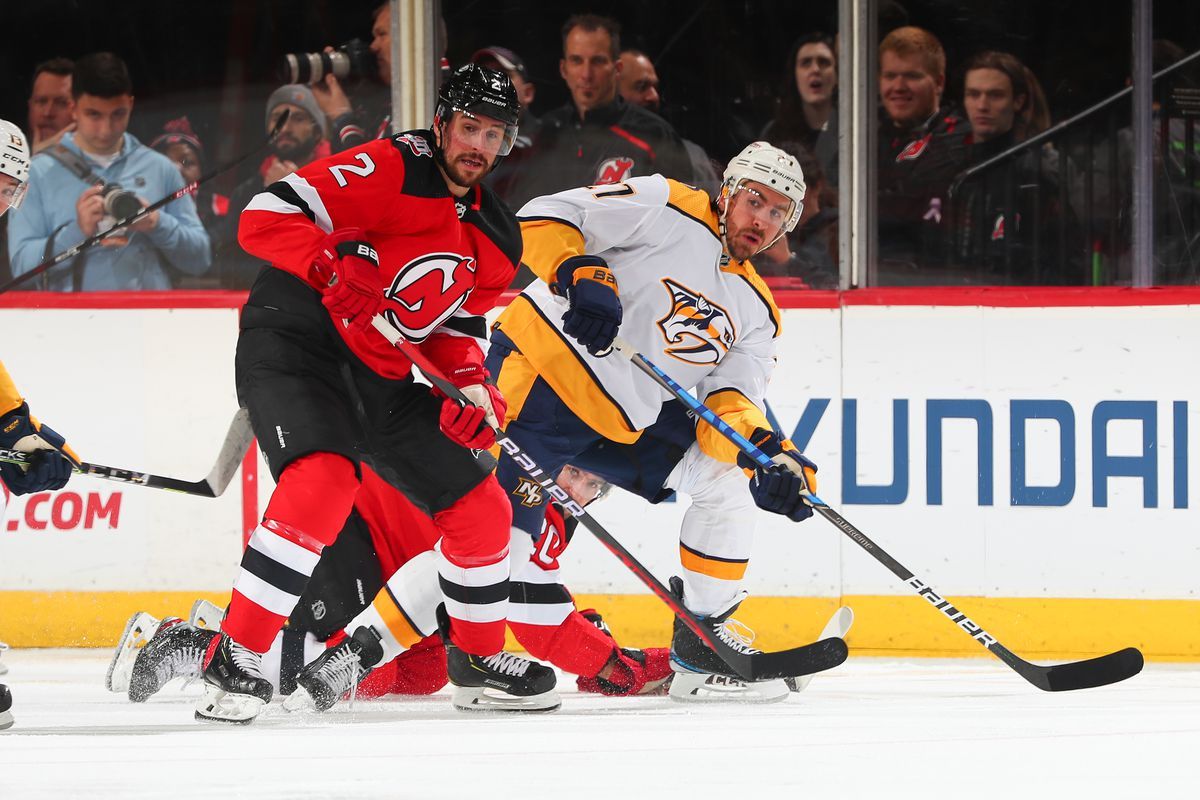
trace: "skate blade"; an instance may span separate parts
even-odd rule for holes
[[[456,687],[452,697],[452,704],[457,710],[472,713],[547,713],[559,710],[562,701],[555,690],[528,696],[515,696],[485,687]]]
[[[0,712],[0,731],[10,728],[14,723],[14,718],[10,709],[9,711]]]
[[[784,700],[790,693],[788,686],[782,679],[753,682],[746,682],[734,677],[704,673],[676,672],[673,677],[668,694],[672,700],[690,703],[772,703]]]
[[[147,644],[157,628],[160,621],[146,612],[136,612],[127,622],[107,671],[105,679],[105,688],[114,693],[127,693],[133,666],[139,651]]]
[[[197,599],[190,610],[188,621],[195,627],[216,632],[221,632],[221,624],[224,614],[224,609],[205,599]]]
[[[854,613],[850,607],[846,606],[837,609],[826,624],[817,640],[835,637],[844,639],[854,622]],[[811,674],[792,678],[785,678],[791,692],[802,692],[812,680],[815,675]]]
[[[283,701],[282,706],[285,711],[289,713],[319,713],[320,711],[314,699],[303,686],[297,685],[294,691]]]
[[[195,718],[200,721],[234,724],[248,724],[253,722],[265,704],[262,699],[250,695],[232,694],[208,685],[205,695],[196,707]]]

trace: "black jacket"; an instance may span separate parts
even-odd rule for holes
[[[626,102],[618,96],[612,104],[592,110],[581,120],[573,104],[561,107],[541,117],[541,128],[528,153],[508,184],[497,188],[505,202],[516,211],[531,198],[581,186],[616,183],[631,177],[658,173],[686,182],[694,180],[690,161],[679,136],[667,122],[652,112]]]

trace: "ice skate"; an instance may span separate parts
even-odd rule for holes
[[[728,702],[761,703],[777,702],[789,696],[789,688],[783,679],[750,682],[742,679],[710,648],[680,620],[676,617],[671,648],[671,665],[675,674],[670,686],[669,695],[672,699],[683,702]],[[753,631],[730,617],[740,603],[740,599],[722,612],[699,620],[701,624],[709,626],[715,635],[738,651],[749,654],[760,652],[752,647]],[[672,591],[682,599],[683,587],[681,578],[671,577],[670,584]]]
[[[466,653],[452,643],[449,632],[450,622],[443,605],[438,607],[438,620],[447,655],[447,671],[449,679],[455,688],[451,701],[455,708],[462,711],[485,712],[551,712],[561,707],[561,700],[555,691],[556,677],[552,669],[536,662],[502,651],[491,656],[483,657]]]
[[[147,644],[138,651],[128,678],[128,696],[131,702],[144,702],[160,690],[170,681],[176,678],[195,678],[200,676],[203,659],[208,647],[216,635],[213,631],[202,630],[173,616],[163,620]]]
[[[379,635],[370,627],[360,626],[354,633],[336,646],[328,649],[299,673],[296,678],[297,688],[283,703],[286,711],[325,711],[331,708],[348,692],[353,692],[359,683],[384,656]]]
[[[14,724],[14,719],[11,711],[12,701],[11,693],[7,686],[0,684],[0,731],[10,728]]]
[[[129,686],[130,674],[139,651],[148,643],[160,624],[160,620],[145,612],[137,612],[129,619],[121,636],[106,674],[105,685],[108,690],[117,693],[127,693]]]
[[[206,692],[196,707],[195,716],[197,720],[243,724],[252,722],[264,706],[273,698],[273,688],[262,672],[261,655],[235,642],[227,635],[222,633],[213,638],[206,653],[202,672],[206,685]]]

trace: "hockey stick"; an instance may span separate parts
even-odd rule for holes
[[[1033,685],[1045,691],[1061,691],[1088,688],[1112,684],[1132,677],[1141,671],[1144,661],[1140,651],[1131,647],[1091,659],[1048,666],[1037,665],[1021,659],[935,591],[814,494],[807,494],[804,499],[817,511],[975,640]],[[618,338],[613,347],[700,417],[762,466],[769,467],[774,463],[766,454],[747,440],[628,343]]]
[[[203,497],[218,497],[226,489],[254,438],[247,409],[239,409],[232,420],[216,462],[208,476],[198,481],[189,481],[126,469],[83,462],[73,469],[75,473],[123,483],[139,485]],[[29,464],[29,453],[13,450],[0,450],[0,461],[21,464]]]
[[[577,519],[611,552],[619,559],[657,596],[662,600],[683,623],[722,658],[743,680],[754,681],[805,675],[835,667],[844,662],[849,654],[844,641],[838,638],[830,638],[784,651],[744,653],[733,648],[714,633],[712,629],[700,623],[667,588],[593,517],[558,485],[552,477],[543,472],[525,451],[499,428],[492,428],[497,442],[530,477]],[[465,405],[471,402],[442,372],[380,315],[376,315],[372,321],[375,328],[417,366],[430,381],[447,396]]]
[[[253,149],[232,161],[213,170],[155,202],[144,207],[139,211],[115,223],[111,228],[96,233],[64,251],[53,256],[27,272],[13,278],[0,287],[0,294],[7,292],[86,250],[107,238],[123,231],[131,225],[171,202],[196,192],[200,186],[217,176],[230,170],[256,154],[271,143],[286,123],[291,111],[285,110],[265,139]]]

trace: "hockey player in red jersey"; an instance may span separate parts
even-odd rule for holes
[[[519,105],[512,84],[504,74],[467,64],[442,85],[431,130],[411,131],[318,160],[267,188],[250,202],[240,219],[239,242],[246,251],[269,262],[254,284],[242,315],[235,367],[236,387],[278,485],[244,553],[221,636],[210,647],[203,666],[207,690],[195,713],[199,719],[249,723],[274,692],[261,673],[261,658],[302,594],[324,548],[334,542],[355,500],[363,457],[431,515],[441,537],[435,560],[446,613],[442,621],[450,680],[466,692],[492,686],[523,700],[522,709],[549,710],[558,706],[552,669],[502,653],[509,592],[510,507],[486,460],[472,454],[495,443],[488,421],[504,418],[505,400],[487,379],[480,342],[486,331],[484,316],[511,281],[522,253],[519,229],[511,212],[480,182],[514,143]],[[370,325],[381,314],[458,385],[475,404],[463,407],[413,381],[410,362]]]

